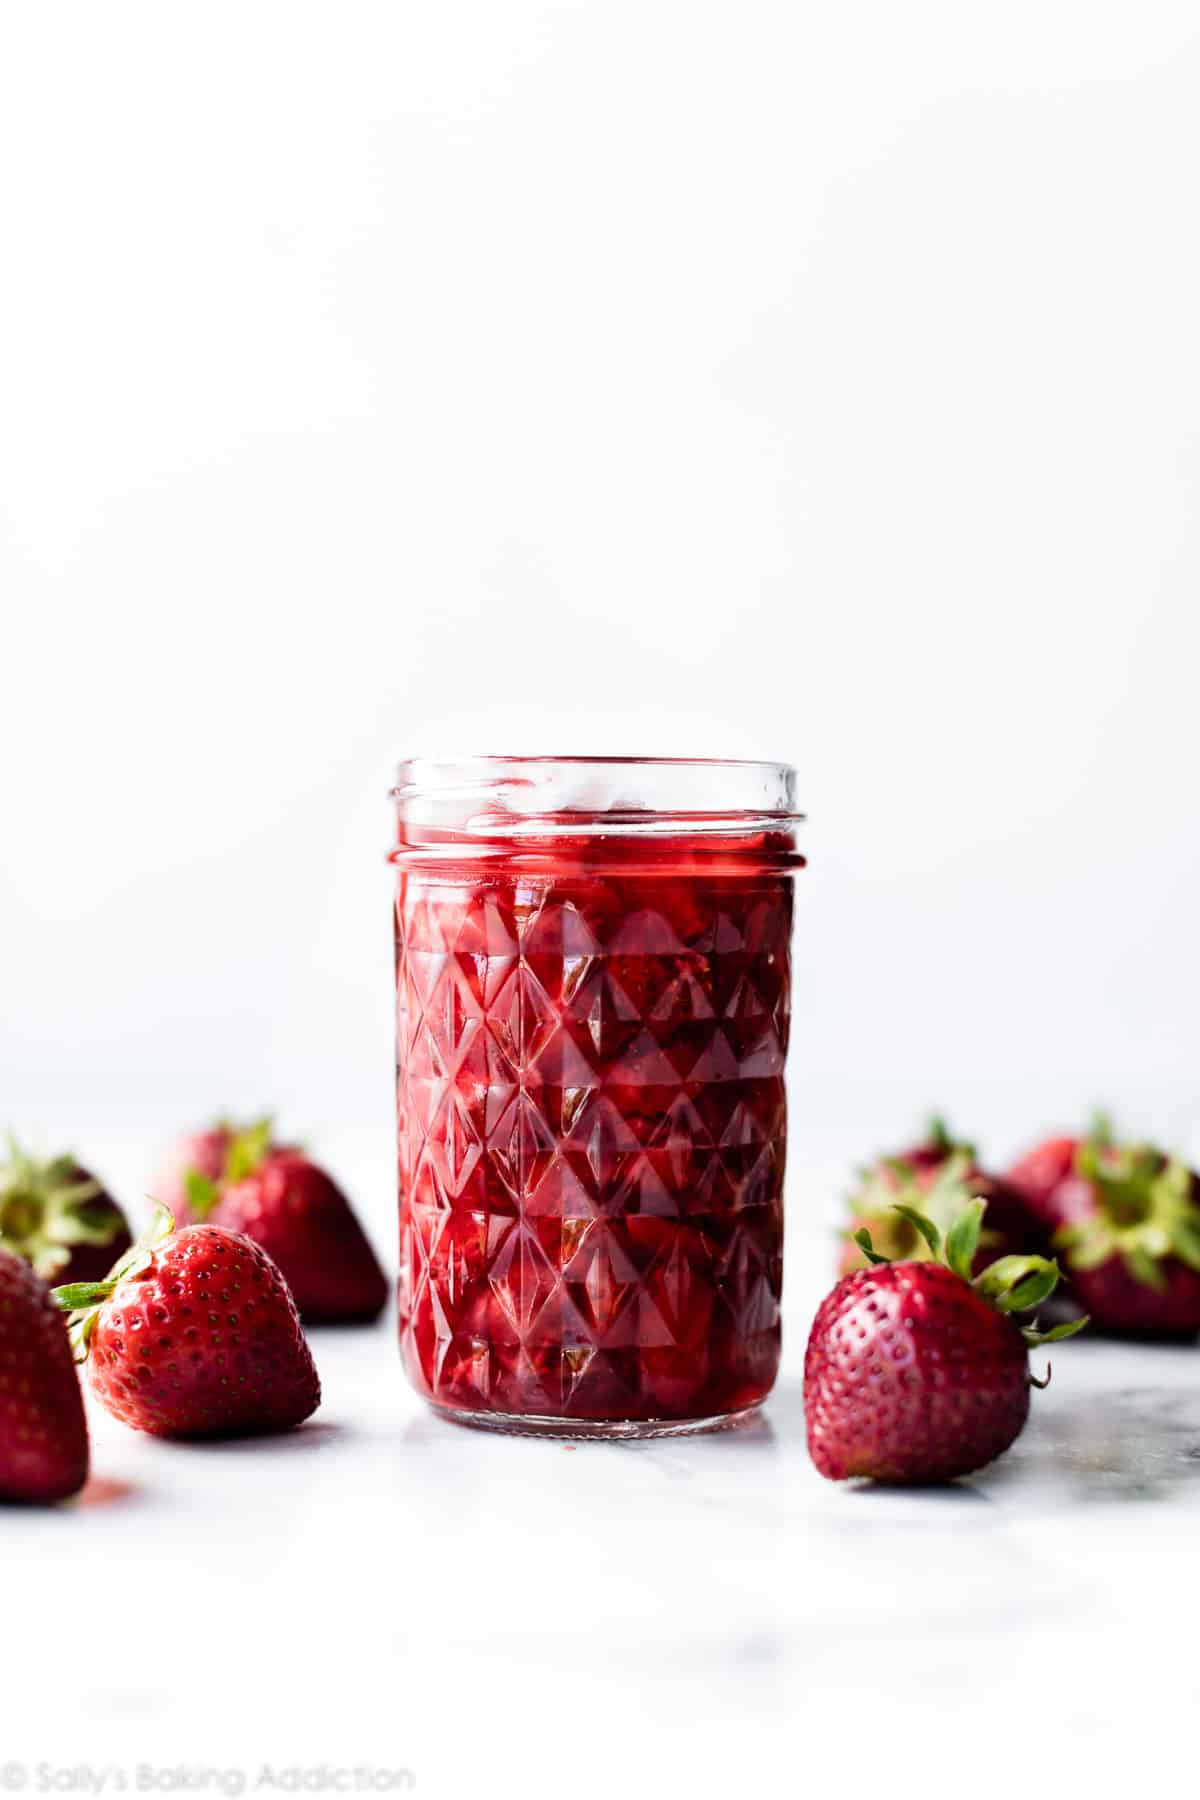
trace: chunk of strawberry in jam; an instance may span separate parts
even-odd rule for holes
[[[577,1420],[702,1420],[757,1404],[772,1386],[778,1366],[786,1112],[783,1082],[789,1003],[790,878],[680,845],[655,847],[656,867],[627,847],[610,849],[601,872],[558,844],[549,870],[401,871],[396,905],[401,1206],[400,1332],[409,1373],[420,1391],[447,1408]]]

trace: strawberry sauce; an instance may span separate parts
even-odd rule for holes
[[[396,854],[401,1346],[411,1381],[439,1408],[513,1428],[714,1421],[759,1404],[773,1384],[779,1363],[792,868],[790,835],[574,839],[568,835],[490,844],[482,861],[456,865],[453,846],[425,840],[415,856],[411,831]]]

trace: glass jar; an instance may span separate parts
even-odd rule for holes
[[[792,878],[797,867],[793,770],[774,764],[578,758],[480,758],[454,762],[410,760],[399,768],[396,919],[401,1345],[410,1380],[448,1418],[503,1430],[573,1436],[645,1436],[731,1424],[757,1407],[773,1385],[779,1361]]]

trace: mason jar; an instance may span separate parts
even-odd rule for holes
[[[541,757],[405,761],[398,770],[395,916],[400,1237],[399,1323],[403,1359],[412,1384],[447,1418],[492,1429],[571,1436],[643,1436],[717,1428],[752,1414],[772,1388],[779,1363],[793,874],[800,866],[792,769],[755,762]]]

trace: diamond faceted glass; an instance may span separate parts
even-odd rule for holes
[[[641,873],[618,866],[601,872],[567,868],[536,878],[493,872],[470,882],[425,870],[400,870],[396,905],[398,1078],[401,1226],[400,1333],[408,1372],[420,1391],[447,1409],[581,1421],[696,1421],[742,1410],[764,1398],[778,1371],[786,1118],[784,1070],[789,1024],[791,877],[769,872]]]

